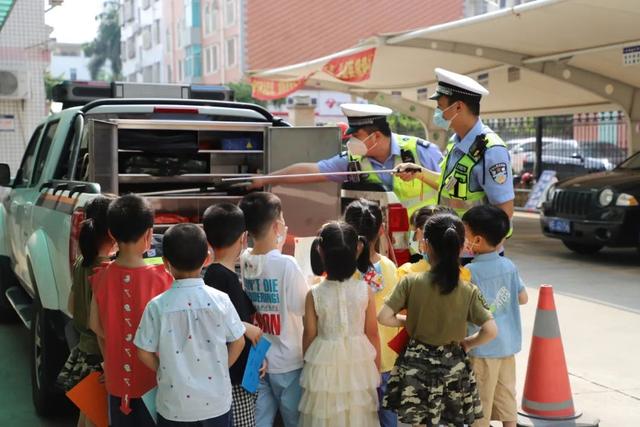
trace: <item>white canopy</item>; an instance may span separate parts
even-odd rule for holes
[[[640,0],[539,0],[509,9],[405,33],[384,35],[364,41],[356,47],[304,63],[269,70],[253,71],[252,76],[278,80],[300,78],[315,72],[306,83],[308,87],[324,88],[354,93],[418,118],[428,126],[435,102],[426,99],[435,89],[434,67],[441,67],[471,76],[488,88],[491,93],[481,101],[482,115],[491,117],[545,115],[614,110],[623,110],[629,121],[630,140],[633,151],[640,150]],[[330,60],[373,48],[377,48],[370,78],[358,83],[345,83],[320,70]]]

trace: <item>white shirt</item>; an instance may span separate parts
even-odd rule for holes
[[[303,325],[302,320],[305,308],[305,299],[309,288],[302,271],[293,257],[281,254],[279,250],[273,250],[264,255],[252,255],[252,249],[247,249],[241,256],[241,267],[244,290],[252,301],[257,311],[253,322],[260,327],[271,344],[266,356],[268,363],[267,371],[271,374],[287,373],[303,367],[302,344]]]
[[[234,341],[243,336],[245,328],[227,295],[205,285],[202,279],[175,280],[170,289],[154,298],[147,304],[134,341],[136,346],[146,351],[158,353],[159,367],[157,374],[158,389],[156,404],[158,413],[170,421],[192,422],[222,416],[230,410],[232,399],[228,363],[227,343]]]

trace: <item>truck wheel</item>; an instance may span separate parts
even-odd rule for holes
[[[31,326],[31,366],[32,400],[38,416],[48,416],[64,412],[69,407],[69,403],[61,389],[56,386],[56,379],[67,357],[66,344],[57,338],[50,319],[51,312],[43,308],[37,296],[34,302],[34,308]]]
[[[0,322],[12,323],[18,320],[18,317],[13,307],[10,303],[5,294],[8,289],[16,285],[17,281],[11,267],[9,259],[5,257],[0,257]]]
[[[572,241],[562,240],[563,244],[569,249],[574,252],[585,255],[595,254],[603,248],[603,245],[593,244],[586,244],[574,242]]]

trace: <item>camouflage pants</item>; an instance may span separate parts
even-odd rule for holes
[[[405,351],[397,360],[388,383],[388,388],[383,400],[383,407],[394,410],[398,413],[399,421],[410,424],[425,424],[430,427],[442,425],[455,426],[471,425],[474,420],[482,418],[482,408],[469,358],[457,344],[442,346],[430,346],[411,339]]]

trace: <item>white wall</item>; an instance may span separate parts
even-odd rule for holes
[[[17,0],[0,33],[0,70],[8,70],[17,71],[23,77],[26,91],[24,99],[0,99],[0,116],[13,116],[14,130],[10,131],[0,131],[0,162],[10,164],[12,173],[15,174],[27,143],[34,129],[46,115],[44,84],[44,74],[49,65],[50,55],[46,49],[49,35],[44,23],[44,10],[42,0]]]
[[[140,82],[145,81],[162,82],[166,82],[166,68],[164,65],[164,52],[163,43],[165,36],[166,28],[166,24],[163,19],[162,4],[163,0],[147,0],[150,5],[146,10],[142,8],[144,0],[133,0],[134,17],[133,21],[125,21],[123,27],[121,27],[121,40],[128,51],[128,42],[129,38],[135,35],[135,57],[129,60],[129,52],[127,51],[122,55],[122,73],[124,80],[128,80],[132,75],[136,75],[136,81]],[[150,26],[151,48],[146,50],[143,45],[143,34],[146,26]],[[159,44],[154,37],[154,28],[156,20],[160,20]],[[151,67],[152,72],[151,79],[143,80],[145,67]],[[158,67],[155,71],[152,67]]]

